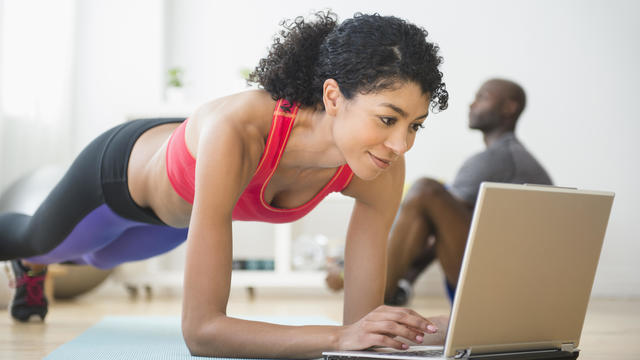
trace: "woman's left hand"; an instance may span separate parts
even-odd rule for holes
[[[448,329],[449,315],[441,315],[439,316],[432,316],[428,318],[438,329],[438,331],[434,333],[425,333],[425,334],[421,343],[410,342],[409,345],[444,345],[445,337]]]

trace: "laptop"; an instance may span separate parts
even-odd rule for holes
[[[614,193],[535,185],[520,185],[485,182],[481,184],[462,263],[461,270],[448,325],[444,346],[413,346],[404,352],[389,348],[374,348],[361,351],[336,351],[323,353],[324,360],[341,360],[357,358],[402,359],[576,359],[579,353],[578,346],[599,258],[614,197]]]

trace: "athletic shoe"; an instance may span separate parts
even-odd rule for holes
[[[10,306],[12,317],[22,322],[27,322],[32,315],[38,315],[43,321],[48,311],[48,301],[44,292],[44,281],[46,273],[46,269],[36,274],[18,260],[13,260],[11,263],[14,276],[14,284],[16,291],[12,302]]]
[[[413,291],[411,283],[405,279],[399,279],[398,283],[395,291],[389,298],[385,299],[385,304],[395,306],[403,306],[407,304],[413,296]]]

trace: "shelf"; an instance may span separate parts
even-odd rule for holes
[[[232,278],[231,287],[255,287],[316,288],[324,286],[325,272],[321,271],[290,271],[286,272],[272,271],[232,270]],[[162,271],[151,273],[141,273],[136,276],[128,276],[123,282],[129,285],[138,286],[150,285],[168,287],[181,287],[183,282],[183,273],[179,271]]]
[[[270,271],[233,270],[231,287],[298,287],[296,288],[304,287],[313,288],[324,287],[326,273],[322,271],[290,271],[286,272]]]

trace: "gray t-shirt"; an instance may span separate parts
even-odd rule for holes
[[[470,204],[475,204],[481,182],[485,181],[520,184],[525,183],[551,185],[552,181],[546,171],[518,140],[513,132],[508,132],[495,141],[485,150],[467,159],[458,172],[449,190],[453,195]]]

